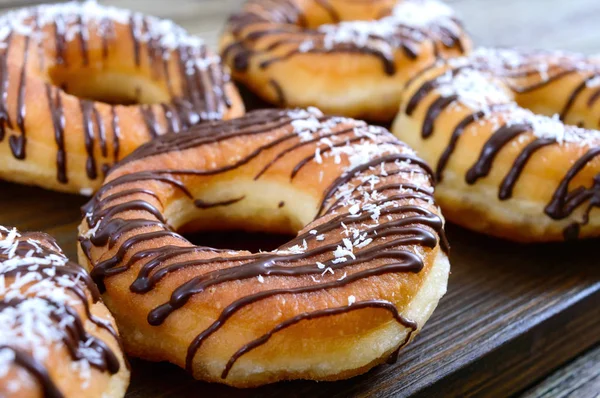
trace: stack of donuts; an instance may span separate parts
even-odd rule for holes
[[[473,48],[470,38],[451,9],[439,0],[249,0],[226,23],[217,57],[200,40],[172,22],[87,1],[41,6],[14,11],[0,17],[0,179],[94,197],[82,208],[83,219],[78,229],[78,264],[70,263],[51,236],[0,227],[0,396],[96,397],[124,396],[130,373],[124,355],[176,363],[198,379],[246,388],[289,379],[336,380],[357,375],[394,358],[419,332],[445,293],[450,269],[444,219],[484,233],[518,241],[549,241],[600,236],[600,132],[600,64],[582,55],[557,52]],[[251,252],[194,245],[181,234],[217,228],[292,234],[296,237],[272,251]],[[279,109],[246,111],[231,77]],[[393,134],[379,124],[391,124]]]
[[[434,168],[437,183],[436,198],[450,221],[481,232],[516,241],[549,241],[600,236],[600,215],[595,210],[600,204],[600,136],[598,123],[600,111],[600,63],[582,55],[563,52],[478,48],[473,51],[468,37],[448,6],[435,0],[377,1],[368,3],[331,0],[303,2],[248,0],[241,11],[230,18],[221,43],[223,58],[231,67],[235,77],[271,103],[295,106],[316,105],[327,112],[382,122],[393,122],[393,133],[412,146]]]

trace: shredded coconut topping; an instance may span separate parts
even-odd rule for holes
[[[512,99],[503,86],[497,81],[490,76],[479,71],[472,69],[465,68],[460,70],[455,76],[450,70],[437,79],[439,85],[438,90],[443,97],[448,97],[456,95],[459,102],[475,110],[483,110],[491,105],[511,102]]]
[[[396,142],[382,142],[382,137],[387,137],[389,133],[381,127],[369,126],[362,122],[340,118],[333,118],[319,122],[312,113],[303,113],[299,111],[291,111],[304,118],[292,122],[294,132],[300,136],[301,141],[305,141],[304,135],[310,132],[312,139],[331,132],[338,124],[345,123],[344,127],[337,127],[337,131],[346,129],[348,134],[323,137],[317,141],[314,160],[318,163],[328,161],[338,164],[343,164],[342,176],[372,160],[383,156],[403,153],[411,156],[415,155],[411,149]],[[341,222],[342,243],[332,251],[330,260],[316,262],[317,268],[323,270],[322,277],[330,273],[335,274],[334,267],[357,258],[357,252],[369,246],[374,240],[365,230],[379,225],[381,211],[391,206],[399,206],[395,201],[385,202],[386,196],[374,188],[388,175],[385,165],[380,164],[355,175],[357,182],[349,182],[339,187],[334,196],[338,207],[344,207],[351,217],[358,217],[365,213],[369,216],[369,222],[364,222],[359,225]],[[428,176],[413,174],[415,167],[408,161],[395,161],[393,166],[406,171],[407,177],[418,183],[429,184]],[[297,244],[284,251],[279,250],[278,253],[302,254],[309,250],[309,244],[305,239],[301,244]],[[319,233],[319,229],[315,228],[308,231],[310,236],[314,236],[316,241],[325,240],[325,235]],[[350,144],[349,139],[353,136],[359,139]],[[339,281],[347,276],[345,275],[337,276]],[[399,190],[409,192],[412,188]],[[313,277],[314,282],[321,281]],[[354,127],[348,130],[348,125]]]
[[[546,56],[556,57],[552,62],[544,57],[546,64],[533,62],[533,58],[540,54],[533,55],[515,50],[503,50],[479,49],[470,58],[458,58],[449,61],[449,65],[457,69],[448,71],[436,79],[438,85],[437,89],[442,97],[457,96],[457,101],[475,111],[482,111],[485,116],[479,123],[490,122],[496,130],[504,124],[508,125],[525,124],[530,126],[533,134],[539,138],[546,138],[555,139],[558,144],[576,142],[582,145],[597,143],[600,138],[600,132],[596,130],[587,130],[577,127],[563,124],[558,114],[551,117],[535,114],[529,110],[520,107],[515,101],[508,88],[500,79],[512,77],[502,72],[511,68],[515,69],[532,66],[536,72],[540,74],[542,81],[548,79],[547,73],[555,65],[568,55],[560,52],[547,53]],[[583,72],[596,67],[588,63],[580,65],[580,58],[568,58],[571,63],[568,67]],[[593,76],[586,84],[593,87],[600,85],[600,76]],[[503,105],[502,109],[495,113],[491,111],[491,105]]]
[[[336,24],[329,24],[321,25],[317,30],[324,34],[324,47],[330,49],[337,44],[352,44],[358,47],[365,47],[372,42],[373,37],[384,39],[396,43],[401,29],[406,27],[417,28],[437,29],[442,26],[449,29],[455,29],[452,19],[454,15],[452,9],[442,2],[435,0],[411,0],[400,2],[394,7],[390,15],[376,21],[346,21]],[[312,50],[315,45],[311,40],[300,43],[299,52],[305,52]],[[405,34],[411,35],[414,40],[421,40],[425,37],[420,30],[411,30]],[[386,51],[391,50],[381,42],[381,50]]]
[[[516,108],[509,110],[506,117],[508,121],[506,125],[525,124],[531,126],[533,134],[539,138],[547,138],[554,139],[559,144],[575,142],[584,145],[596,143],[600,140],[600,131],[596,130],[587,130],[575,126],[565,125],[560,119],[559,115],[555,115],[551,117],[536,114],[526,109]]]
[[[50,250],[40,240],[27,238],[13,229],[0,228],[0,298],[3,305],[0,309],[0,346],[5,346],[0,351],[0,377],[9,370],[15,358],[14,348],[31,354],[36,361],[43,363],[50,353],[49,348],[54,344],[61,344],[67,337],[68,329],[74,328],[76,320],[67,308],[75,306],[80,302],[67,292],[80,283],[79,277],[56,272],[58,268],[67,266],[68,260],[61,252]],[[73,363],[75,372],[79,374],[84,388],[89,385],[90,369],[89,361],[102,358],[103,353],[98,351],[86,341],[78,341],[79,346],[75,348],[83,358]],[[18,391],[19,383],[12,386]],[[10,284],[5,278],[11,277]]]
[[[552,68],[563,68],[573,69],[583,72],[596,71],[600,70],[600,64],[594,62],[589,58],[578,54],[562,51],[547,51],[524,49],[515,49],[493,48],[480,47],[476,49],[467,57],[460,57],[447,60],[449,64],[454,67],[469,65],[475,69],[491,71],[511,78],[513,72],[528,71],[537,72],[542,80],[547,80],[550,76]]]
[[[346,214],[347,218],[334,232],[336,241],[341,235],[341,240],[330,253],[322,253],[314,264],[321,273],[320,278],[313,275],[309,277],[316,283],[321,283],[329,274],[338,281],[347,277],[349,271],[338,272],[346,263],[350,266],[358,257],[360,251],[367,249],[373,244],[379,226],[398,217],[388,214],[382,219],[381,214],[390,207],[399,207],[402,196],[388,200],[389,196],[375,189],[380,184],[386,184],[387,177],[401,175],[406,181],[426,187],[431,187],[429,177],[419,166],[404,158],[416,156],[413,150],[398,141],[382,127],[370,126],[363,122],[339,117],[325,117],[315,107],[307,110],[298,109],[287,111],[287,115],[293,119],[290,124],[294,134],[298,135],[299,142],[304,143],[310,140],[316,150],[311,160],[318,164],[329,162],[340,166],[340,177],[352,177],[345,183],[339,185],[333,193],[331,199],[332,208],[327,211],[333,214]],[[304,255],[327,239],[328,233],[322,233],[320,227],[315,225],[307,230],[305,238],[289,246],[275,251],[276,255]],[[405,200],[409,204],[427,203],[433,204],[432,195],[427,196],[427,188],[422,188],[425,193],[421,198]],[[410,184],[405,187],[401,184],[396,190],[401,194],[414,194],[414,188]],[[364,165],[381,158],[383,163],[362,169]],[[397,160],[384,161],[384,157],[399,155]],[[360,219],[360,223],[352,221]]]
[[[454,11],[447,5],[441,1],[433,0],[416,0],[411,1],[404,1],[400,2],[393,8],[391,17],[393,18],[396,23],[414,27],[425,27],[437,22],[446,20],[454,17]]]
[[[204,45],[202,39],[189,33],[170,20],[162,19],[110,6],[99,5],[95,0],[88,0],[83,2],[70,2],[25,8],[9,12],[0,17],[0,41],[5,41],[11,31],[31,37],[37,32],[41,32],[42,28],[48,25],[55,24],[58,32],[64,34],[66,41],[74,41],[79,34],[89,38],[89,30],[92,24],[102,36],[105,32],[106,27],[102,22],[108,20],[116,23],[125,25],[133,23],[132,29],[137,38],[142,42],[154,41],[166,50],[174,50],[180,47],[200,48]],[[34,17],[37,18],[38,29],[35,28]],[[34,37],[38,40],[44,40],[44,37]],[[166,51],[164,55],[168,57],[170,52]]]

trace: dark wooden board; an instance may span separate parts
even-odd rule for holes
[[[577,359],[560,369],[554,372],[543,381],[523,394],[521,398],[559,398],[598,397],[600,393],[600,344],[582,355]]]
[[[403,351],[396,365],[379,367],[362,376],[345,381],[331,383],[287,382],[250,390],[240,390],[194,381],[182,370],[169,364],[155,364],[133,359],[133,378],[128,397],[185,397],[189,396],[260,397],[329,397],[366,396],[387,397],[391,395],[450,396],[506,396],[522,390],[560,365],[600,342],[600,260],[597,240],[564,244],[534,245],[520,245],[486,237],[449,225],[448,234],[453,246],[451,255],[452,271],[448,293],[421,334]],[[12,225],[25,230],[42,230],[53,234],[70,257],[76,258],[76,227],[79,221],[79,206],[85,202],[84,198],[0,182],[0,224]],[[202,236],[196,236],[195,241],[202,240]]]

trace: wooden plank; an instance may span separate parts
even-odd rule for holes
[[[532,383],[600,341],[600,270],[598,266],[596,242],[524,246],[489,238],[450,226],[449,236],[453,244],[452,260],[453,272],[448,293],[420,336],[402,354],[397,364],[378,368],[360,377],[336,383],[288,382],[251,390],[237,390],[218,385],[195,382],[183,371],[169,364],[154,364],[133,359],[133,379],[128,397],[237,396],[297,396],[326,397],[411,395],[430,396],[506,396],[521,391]],[[596,26],[600,3],[595,0],[533,0],[526,2],[515,0],[456,0],[449,2],[459,11],[478,43],[489,45],[524,46],[542,48],[562,48],[590,53],[599,52],[600,32]],[[75,259],[76,227],[80,218],[79,207],[85,202],[84,198],[0,182],[0,224],[13,225],[26,230],[43,230],[54,235],[70,257]],[[242,0],[146,0],[113,0],[104,2],[173,19],[214,46],[223,22],[231,12],[238,8]],[[557,380],[561,386],[577,370],[565,370]],[[543,385],[529,391],[527,397],[546,394]],[[0,0],[0,7],[14,7],[18,2]],[[598,385],[585,384],[583,392]]]
[[[588,397],[597,398],[600,394],[600,346],[597,346],[584,354],[579,358],[563,368],[556,371],[536,386],[523,393],[519,398],[569,398]]]

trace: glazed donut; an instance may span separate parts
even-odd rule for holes
[[[114,320],[102,302],[97,288],[86,272],[78,265],[68,261],[53,238],[43,233],[20,233],[15,229],[8,229],[0,226],[0,397],[46,397],[50,398],[69,397],[123,397],[129,381],[129,370],[121,347]]]
[[[143,143],[166,132],[185,129],[201,121],[235,117],[243,114],[243,106],[235,88],[220,63],[220,59],[210,53],[200,39],[190,35],[172,22],[97,4],[93,1],[40,6],[10,12],[0,18],[0,178],[15,182],[36,185],[55,190],[88,194],[99,187],[106,172],[111,165]]]
[[[572,238],[600,236],[600,213],[594,210],[600,203],[600,134],[597,129],[600,110],[600,63],[580,55],[552,52],[479,49],[471,57],[451,60],[425,70],[408,84],[400,111],[392,128],[396,135],[414,147],[420,155],[435,166],[438,183],[436,197],[449,220],[475,230],[517,241],[553,241]]]
[[[223,60],[231,67],[233,76],[266,101],[282,106],[317,106],[327,113],[378,121],[390,122],[397,113],[401,92],[408,78],[437,59],[465,54],[470,48],[470,41],[449,7],[436,0],[384,0],[366,1],[344,0],[249,0],[240,12],[230,18],[220,44]]]
[[[143,146],[112,169],[104,185],[84,209],[85,217],[80,227],[80,259],[104,292],[105,301],[116,317],[129,354],[151,360],[169,361],[186,368],[197,378],[245,388],[286,379],[336,380],[359,374],[392,357],[413,338],[431,314],[446,289],[449,267],[443,235],[443,219],[433,201],[430,168],[385,129],[350,119],[324,116],[317,110],[258,110],[232,121],[207,123],[182,134],[169,134]],[[195,246],[177,232],[221,228],[296,233],[296,238],[274,251],[255,253]]]

